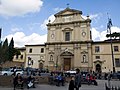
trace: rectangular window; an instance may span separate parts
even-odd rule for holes
[[[65,35],[65,41],[70,41],[70,32],[66,32]]]
[[[32,53],[32,48],[30,48],[29,51],[29,53]]]
[[[96,59],[100,59],[100,56],[96,56]]]
[[[23,55],[21,55],[20,58],[23,59]]]
[[[118,52],[119,50],[118,46],[114,46],[114,52]]]
[[[99,46],[95,46],[95,52],[100,52],[100,47]]]
[[[119,58],[115,58],[115,61],[116,67],[120,67],[120,59]]]
[[[41,48],[41,53],[44,53],[44,48]]]
[[[18,59],[18,55],[16,55],[16,59]]]

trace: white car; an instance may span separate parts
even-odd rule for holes
[[[13,73],[11,69],[2,69],[2,72],[1,70],[0,75],[6,75],[4,76],[11,75],[14,73],[14,71]]]
[[[7,76],[8,74],[8,76],[13,74],[15,72],[11,69],[2,69],[4,70],[0,71],[0,75],[4,75]],[[23,74],[23,70],[21,69],[16,69],[16,75],[19,74]]]
[[[16,69],[16,75],[19,74],[23,75],[24,71],[21,69]]]

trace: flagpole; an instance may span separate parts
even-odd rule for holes
[[[113,43],[111,35],[111,30],[112,22],[110,18],[108,17],[107,30],[109,30],[110,36],[110,40],[111,48],[112,60],[113,69],[113,73],[115,73],[115,68],[114,57],[113,49],[113,45],[112,41]]]
[[[0,28],[0,45],[2,43],[1,38],[2,28]]]

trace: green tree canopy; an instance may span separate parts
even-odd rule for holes
[[[12,61],[15,54],[16,55],[20,55],[20,51],[19,50],[14,48],[14,42],[13,37],[11,40],[9,44],[8,45],[8,40],[7,37],[3,43],[0,43],[0,64],[2,64],[6,62],[7,61]]]
[[[120,40],[120,33],[116,32],[115,32],[111,34],[107,34],[106,36],[107,38],[111,37],[111,38],[115,39],[119,38]]]

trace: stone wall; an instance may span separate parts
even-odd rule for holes
[[[12,86],[13,86],[13,76],[0,76],[0,86],[9,86],[7,87]]]
[[[0,86],[5,86],[9,87],[13,86],[13,78],[15,77],[11,76],[0,76]],[[49,82],[48,81],[48,77],[35,76],[35,82],[38,84],[48,84]],[[27,77],[24,77],[25,81]]]

